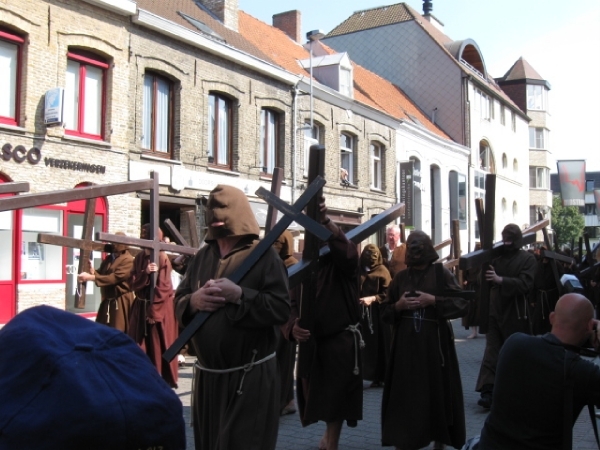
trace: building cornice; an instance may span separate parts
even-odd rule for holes
[[[138,14],[132,17],[132,23],[154,30],[154,31],[190,45],[252,70],[258,73],[268,76],[291,86],[296,85],[300,77],[234,48],[211,39],[168,20],[144,10],[138,9]]]
[[[456,153],[466,158],[470,156],[471,152],[470,148],[458,144],[451,140],[442,138],[423,128],[407,120],[402,120],[400,130],[420,139],[426,140],[433,145],[444,148],[453,153]]]

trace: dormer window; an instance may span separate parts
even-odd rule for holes
[[[313,56],[312,67],[313,77],[320,83],[328,87],[337,91],[341,94],[349,97],[353,97],[353,67],[347,53],[338,53],[330,55]],[[308,71],[310,70],[310,59],[299,61],[299,64]]]

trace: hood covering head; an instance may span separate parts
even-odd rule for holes
[[[113,243],[114,252],[117,253],[121,253],[129,248],[127,244],[123,244],[115,243],[114,245]],[[115,235],[120,236],[125,236],[127,235],[123,232],[119,231],[120,232],[116,232]]]
[[[150,223],[146,223],[141,227],[140,238],[143,239],[150,239],[150,235],[151,225]],[[158,240],[162,241],[164,236],[163,232],[159,227],[158,229],[158,237],[157,235]]]
[[[438,259],[439,257],[433,246],[432,242],[429,236],[422,231],[415,231],[410,234],[406,243],[406,266],[418,266],[432,263]]]
[[[299,261],[293,256],[294,250],[294,246],[293,237],[290,231],[286,229],[277,239],[274,243],[273,246],[276,250],[287,268]]]
[[[502,232],[502,238],[503,242],[511,242],[511,244],[507,246],[507,245],[504,246],[506,250],[518,250],[522,244],[520,244],[522,237],[522,232],[518,225],[512,223],[505,226]]]
[[[206,222],[208,226],[208,231],[205,239],[206,243],[220,238],[233,237],[251,236],[257,239],[259,237],[260,229],[246,196],[241,190],[229,185],[217,185],[210,193],[206,207]]]
[[[373,244],[368,244],[364,249],[361,254],[361,259],[360,261],[361,267],[366,267],[372,269],[377,266],[383,264],[383,259],[380,251],[378,247]]]

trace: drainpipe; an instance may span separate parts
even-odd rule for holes
[[[297,182],[297,135],[298,129],[297,124],[298,92],[299,91],[298,86],[299,82],[294,85],[292,92],[292,110],[293,108],[292,128],[293,132],[292,137],[292,169],[291,173],[292,179],[291,200],[291,204],[295,203],[296,190]]]

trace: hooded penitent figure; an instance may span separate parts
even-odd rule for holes
[[[191,340],[198,358],[193,395],[193,414],[195,445],[197,449],[223,450],[230,449],[275,449],[279,416],[279,382],[275,353],[280,325],[286,322],[290,314],[287,275],[284,264],[275,249],[271,247],[238,283],[241,295],[220,304]],[[209,290],[221,283],[232,285],[226,278],[231,276],[258,244],[259,227],[245,195],[241,190],[228,185],[218,185],[210,194],[206,205],[207,243],[190,261],[186,274],[176,292],[176,315],[181,326],[186,326],[198,311],[196,299],[205,299]],[[250,365],[251,370],[244,370],[244,365]]]
[[[101,289],[101,301],[96,318],[96,322],[104,324],[127,333],[129,328],[130,314],[134,298],[129,282],[134,258],[129,252],[127,246],[123,244],[113,244],[113,251],[106,256],[98,269],[89,273],[83,272],[78,276],[78,280],[83,282],[92,281]],[[117,236],[125,236],[124,232],[116,232]]]
[[[506,339],[515,332],[531,333],[529,300],[532,293],[537,262],[534,255],[520,249],[520,242],[523,234],[517,224],[507,224],[502,231],[502,237],[504,244],[501,255],[491,262],[492,271],[499,277],[497,282],[490,281],[491,288],[489,292],[489,315],[488,330],[486,334],[486,347],[477,382],[476,390],[481,393],[481,398],[478,403],[485,408],[489,408],[491,404],[496,365],[499,352]],[[482,268],[482,276],[486,275],[486,268]]]
[[[363,379],[372,381],[371,386],[376,387],[383,385],[391,341],[391,329],[390,325],[382,322],[380,304],[385,300],[391,279],[389,271],[384,265],[382,255],[379,249],[374,244],[368,244],[361,253],[360,264],[360,295],[362,307],[362,315],[361,326],[363,339],[365,343],[365,348],[363,354]]]
[[[460,449],[465,441],[465,423],[462,388],[452,329],[448,319],[459,317],[467,313],[468,301],[452,296],[453,291],[459,293],[461,289],[452,273],[439,264],[432,264],[439,258],[428,235],[420,231],[415,231],[407,238],[406,261],[408,268],[396,274],[388,289],[388,295],[382,306],[384,320],[394,326],[393,339],[382,401],[382,445],[406,449],[426,448],[433,440],[435,448],[443,448],[443,443]]]
[[[176,388],[178,379],[178,363],[176,359],[168,363],[161,356],[175,340],[178,334],[178,328],[174,314],[174,294],[171,275],[172,270],[169,258],[163,250],[159,252],[156,283],[153,292],[151,286],[152,272],[148,273],[147,269],[152,262],[150,250],[146,249],[139,252],[135,258],[130,280],[131,286],[136,296],[132,309],[129,334],[144,350],[163,378],[171,386]],[[147,240],[150,236],[150,224],[144,224],[141,229],[140,238]],[[158,238],[162,241],[162,231],[158,229]]]

